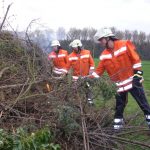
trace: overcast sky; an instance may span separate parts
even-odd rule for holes
[[[126,29],[133,30],[137,29],[139,31],[145,31],[147,34],[150,33],[150,0],[0,0],[0,17],[2,17],[4,12],[7,8],[7,4],[13,2],[8,16],[15,15],[15,17],[10,17],[9,21],[15,29],[22,30],[26,28],[31,20],[40,18],[38,22],[48,28],[54,29],[55,30],[59,27],[65,27],[63,28],[68,29],[71,27],[81,28],[86,27],[93,27],[97,29],[102,28],[100,27],[107,26],[111,27],[113,26],[120,30],[124,30]],[[5,1],[4,5],[3,7],[3,1]]]

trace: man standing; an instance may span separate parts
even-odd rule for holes
[[[82,48],[82,44],[80,40],[78,39],[75,40],[70,43],[70,47],[71,46],[73,51],[69,56],[69,65],[71,69],[72,67],[73,71],[73,79],[76,80],[80,77],[84,77],[90,74],[94,71],[94,61],[89,50],[86,50]],[[88,92],[86,94],[87,99],[89,104],[93,104],[92,95],[90,88],[90,86],[88,82],[87,83],[86,88],[87,86]]]
[[[100,56],[100,61],[97,68],[95,72],[92,73],[93,76],[98,78],[100,75],[101,77],[105,70],[108,74],[111,80],[115,82],[118,88],[116,96],[116,109],[114,119],[114,129],[118,129],[122,128],[124,123],[123,116],[124,109],[126,105],[126,100],[128,92],[130,92],[137,102],[139,106],[144,113],[147,122],[149,127],[150,127],[150,107],[147,101],[142,84],[143,78],[143,72],[141,69],[141,61],[137,53],[134,44],[127,40],[120,40],[115,37],[110,28],[102,28],[102,29],[98,31],[95,35],[95,39],[99,41],[99,42],[105,49]]]
[[[55,40],[51,42],[52,51],[48,56],[49,60],[51,60],[54,66],[53,71],[53,73],[59,76],[60,75],[62,75],[67,74],[68,70],[67,72],[68,64],[68,53],[67,51],[62,49],[58,40]]]

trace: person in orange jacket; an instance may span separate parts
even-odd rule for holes
[[[111,80],[115,82],[117,87],[116,102],[116,107],[114,119],[114,126],[113,124],[114,129],[119,129],[123,127],[124,123],[123,114],[126,104],[126,100],[128,92],[130,92],[137,102],[139,106],[144,113],[147,123],[150,129],[150,107],[147,101],[142,84],[143,78],[143,72],[141,69],[142,66],[140,58],[136,51],[136,49],[134,45],[131,41],[127,40],[119,40],[112,32],[110,28],[103,28],[95,34],[95,38],[98,42],[99,40],[100,45],[104,47],[105,49],[100,56],[100,61],[97,68],[95,72],[91,74],[96,78],[98,78],[103,75],[103,74],[105,70],[108,74]]]
[[[67,73],[68,71],[67,70],[69,61],[68,63],[68,53],[65,49],[64,51],[61,46],[59,41],[58,40],[54,40],[51,42],[52,52],[48,55],[48,59],[52,61],[54,66],[53,71],[53,73],[59,76],[60,75],[68,74]]]
[[[70,54],[69,55],[69,67],[72,68],[73,72],[73,78],[74,80],[78,80],[79,77],[85,77],[92,73],[94,70],[94,61],[91,55],[90,51],[82,48],[82,44],[80,40],[78,39],[76,39],[72,41],[69,46],[72,48],[73,52]],[[87,99],[89,104],[93,104],[92,95],[90,88],[90,85],[87,81],[87,85],[86,85],[88,89],[88,92],[86,94]]]

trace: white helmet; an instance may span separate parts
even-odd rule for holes
[[[82,44],[80,40],[78,39],[76,39],[70,43],[69,46],[73,47],[74,48],[79,47],[77,46],[82,47]]]
[[[60,46],[60,42],[57,40],[53,40],[51,43],[52,48],[54,46]]]
[[[110,28],[104,27],[106,28],[101,28],[101,29],[97,31],[94,37],[96,41],[104,37],[108,37],[112,36],[115,37],[115,36],[112,32]]]

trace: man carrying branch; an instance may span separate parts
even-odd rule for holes
[[[68,70],[67,72],[68,62],[68,53],[65,49],[64,51],[61,46],[59,41],[57,40],[55,40],[51,42],[52,52],[48,55],[48,59],[52,61],[53,65],[53,74],[57,76],[59,76],[67,74]]]
[[[86,50],[82,48],[82,44],[80,40],[78,39],[75,40],[70,43],[70,47],[71,47],[73,51],[69,56],[69,67],[72,68],[73,72],[73,80],[76,81],[77,81],[79,77],[83,78],[87,76],[93,72],[94,70],[94,61],[89,50]],[[86,83],[87,92],[86,95],[87,100],[90,105],[93,105],[92,95],[92,91],[90,89],[90,85],[87,81]]]
[[[116,96],[116,109],[114,119],[114,126],[113,124],[114,129],[118,129],[122,128],[124,123],[123,114],[126,105],[127,95],[129,91],[131,94],[137,102],[139,106],[144,113],[147,123],[150,129],[150,107],[147,101],[142,84],[143,78],[143,72],[141,69],[141,61],[138,54],[137,55],[136,49],[132,42],[131,42],[127,40],[119,40],[112,32],[110,28],[103,28],[99,31],[95,34],[95,38],[98,42],[99,40],[100,45],[104,47],[105,49],[100,56],[100,61],[97,68],[95,72],[91,73],[94,77],[98,78],[106,71],[111,79],[111,80],[115,82],[118,88]]]

